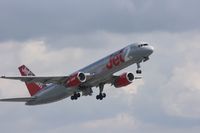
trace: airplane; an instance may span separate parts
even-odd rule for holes
[[[92,87],[99,87],[99,93],[96,97],[97,100],[101,100],[106,97],[106,93],[103,93],[105,83],[106,84],[110,84],[117,88],[123,87],[128,85],[132,83],[134,79],[139,79],[142,77],[135,77],[133,73],[129,72],[122,73],[121,75],[113,75],[117,72],[133,64],[137,64],[137,68],[136,72],[138,75],[142,73],[141,67],[141,63],[149,60],[149,56],[153,53],[154,49],[153,47],[146,43],[133,43],[103,58],[98,61],[79,70],[73,73],[68,76],[37,76],[32,72],[24,65],[23,65],[18,68],[22,76],[1,76],[1,78],[6,79],[19,80],[25,83],[28,90],[30,94],[30,97],[0,99],[0,101],[9,102],[25,102],[25,105],[38,105],[50,103],[58,101],[71,96],[71,100],[77,100],[81,96],[91,96],[93,92]]]

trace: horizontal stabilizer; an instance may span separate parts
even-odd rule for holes
[[[0,101],[7,102],[26,102],[31,100],[35,100],[35,98],[29,97],[25,97],[23,98],[12,98],[4,99],[0,99]]]

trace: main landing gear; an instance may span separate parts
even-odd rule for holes
[[[73,93],[75,94],[71,96],[71,100],[76,100],[81,96],[80,93]]]
[[[137,63],[137,68],[136,72],[137,74],[141,74],[142,72],[142,70],[140,70],[141,66],[140,67],[140,63]]]
[[[100,89],[99,95],[96,96],[97,101],[98,100],[101,100],[106,97],[106,93],[102,93],[104,88],[104,84],[102,82],[99,86],[99,91]]]

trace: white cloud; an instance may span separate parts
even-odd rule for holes
[[[194,33],[190,32],[191,33],[184,33],[179,35],[175,33],[175,39],[171,42],[172,43],[167,45],[167,49],[164,49],[159,53],[164,52],[167,56],[168,58],[166,64],[163,64],[159,66],[165,68],[165,65],[172,65],[171,69],[169,69],[168,73],[168,79],[164,81],[162,86],[161,84],[159,91],[160,90],[158,94],[161,95],[163,103],[161,103],[161,105],[168,114],[173,116],[186,118],[190,118],[199,119],[200,117],[200,109],[198,105],[200,104],[200,82],[199,84],[200,76],[200,70],[199,72],[200,63],[198,60],[200,47],[198,44],[200,41],[198,32]],[[162,74],[166,73],[167,72],[162,72]],[[164,61],[167,58],[163,58]]]
[[[90,128],[95,129],[107,129],[111,128],[117,130],[121,128],[129,128],[134,129],[136,126],[136,124],[134,120],[131,115],[127,114],[118,114],[117,116],[113,118],[109,118],[97,120],[87,122],[82,124],[81,126],[85,128],[92,129]]]
[[[167,112],[171,115],[179,116],[182,117],[199,119],[200,117],[200,107],[198,106],[200,103],[200,82],[199,84],[200,77],[200,73],[199,69],[200,65],[196,65],[195,61],[191,64],[192,63],[184,64],[181,66],[183,67],[175,68],[172,76],[168,83],[161,89],[166,89],[164,96],[164,105]]]
[[[43,41],[29,41],[31,42],[26,42],[22,45],[22,49],[19,51],[20,59],[22,64],[29,64],[33,67],[38,67],[38,65],[43,69],[43,73],[45,73],[48,71],[52,71],[49,69],[55,70],[58,72],[56,73],[61,72],[59,69],[60,68],[66,68],[64,75],[66,72],[70,72],[69,70],[73,70],[71,68],[72,68],[76,65],[78,66],[78,65],[84,54],[82,49],[78,48],[66,48],[55,50],[53,50],[49,49],[47,44]],[[75,62],[77,62],[77,64],[69,64],[72,60]],[[68,67],[71,69],[67,70],[68,68],[66,67]],[[48,70],[44,70],[45,67]],[[64,65],[59,65],[62,64]]]
[[[119,114],[116,116],[104,119],[100,119],[88,121],[82,122],[80,123],[67,125],[62,127],[56,128],[48,132],[51,132],[49,133],[63,132],[70,129],[74,129],[74,132],[78,132],[87,133],[97,132],[98,133],[103,132],[107,133],[114,132],[121,132],[132,133],[132,132],[137,126],[136,122],[135,121],[131,115],[127,114]],[[79,130],[80,129],[82,130]]]

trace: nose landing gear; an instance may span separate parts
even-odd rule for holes
[[[141,66],[140,67],[140,63],[137,63],[137,68],[136,72],[137,74],[141,74],[142,72],[142,70],[140,70]]]

